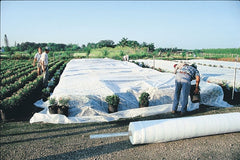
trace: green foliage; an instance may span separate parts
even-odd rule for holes
[[[12,49],[8,46],[6,46],[5,48],[4,46],[4,51],[7,52],[8,52]]]
[[[113,40],[102,40],[97,43],[88,43],[87,46],[82,43],[81,47],[76,44],[69,44],[43,43],[25,42],[17,45],[13,47],[4,47],[5,51],[3,54],[10,55],[10,58],[21,59],[27,59],[32,58],[30,55],[35,52],[37,52],[38,47],[42,47],[44,49],[45,46],[49,46],[51,50],[49,54],[49,57],[53,56],[53,52],[61,52],[61,57],[57,56],[62,59],[67,59],[72,58],[72,54],[76,53],[84,53],[89,58],[91,51],[91,57],[96,58],[100,58],[107,57],[111,58],[120,59],[127,53],[131,59],[145,58],[149,58],[155,55],[156,57],[160,55],[163,59],[167,57],[171,59],[181,59],[187,56],[189,58],[201,57],[206,58],[212,58],[216,59],[221,58],[234,58],[238,55],[240,55],[240,48],[213,49],[198,49],[192,50],[173,48],[155,48],[153,43],[149,43],[144,42],[141,44],[134,40],[128,40],[128,38],[123,37],[119,43],[115,45]],[[183,53],[183,56],[179,55],[179,53]],[[54,54],[55,56],[60,54]],[[85,57],[84,55],[79,57]],[[187,52],[191,51],[190,54]],[[17,55],[15,54],[21,52]]]
[[[28,106],[22,104],[26,102],[26,100],[32,99],[32,95],[40,92],[41,94],[41,88],[42,90],[42,98],[46,98],[46,97],[50,96],[50,92],[49,88],[46,88],[42,89],[42,80],[43,76],[42,75],[38,76],[36,72],[35,67],[32,66],[32,59],[31,61],[23,60],[2,60],[3,68],[1,65],[0,79],[6,84],[3,86],[1,86],[0,95],[0,108],[12,115],[16,115],[19,110],[23,112],[29,112],[29,110]],[[50,62],[49,65],[49,73],[52,75],[59,68],[60,68],[60,74],[66,65],[62,63],[64,62],[62,61],[58,61],[60,62]],[[61,65],[64,67],[60,67]],[[11,117],[14,118],[16,117]]]
[[[58,100],[58,104],[61,106],[69,106],[69,100],[71,99],[67,98],[61,98]]]
[[[149,98],[150,95],[146,92],[144,92],[140,95],[139,100],[139,104],[143,106],[143,107],[147,107],[149,104],[149,100],[150,96]]]
[[[204,58],[209,58],[213,59],[212,58],[216,59],[221,58],[235,58],[237,55],[240,56],[240,48],[227,48],[225,49],[202,49],[201,51],[203,52],[202,55]]]
[[[171,55],[169,51],[167,54],[167,57],[171,57],[169,56]]]
[[[86,55],[89,59],[90,51],[91,53],[91,48],[87,47],[86,49],[87,55]]]
[[[149,51],[149,52],[153,52],[155,49],[155,47],[153,43],[152,43],[148,45]]]
[[[50,91],[49,88],[45,88],[43,89],[42,90],[42,94],[48,97],[50,95]]]
[[[111,96],[107,96],[105,100],[106,100],[106,101],[109,105],[118,106],[118,105],[120,101],[120,100],[119,96],[118,96],[114,94],[114,95]]]
[[[202,49],[202,52],[207,53],[224,54],[236,54],[240,55],[240,48],[229,48],[223,49],[217,48],[219,49]]]
[[[103,50],[103,57],[107,57],[109,53],[107,49]]]
[[[58,103],[57,102],[55,98],[50,98],[49,101],[50,105],[54,105]]]
[[[186,57],[186,52],[182,52],[182,56],[183,58]]]
[[[124,55],[124,51],[122,50],[120,50],[120,56],[123,57]]]
[[[109,47],[113,47],[111,48],[116,47],[114,45],[114,41],[110,40],[102,40],[98,42],[97,45],[98,48]]]

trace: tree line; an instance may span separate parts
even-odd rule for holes
[[[62,51],[82,52],[89,53],[93,49],[101,48],[106,47],[114,48],[119,46],[124,47],[130,47],[135,49],[140,48],[147,48],[147,52],[152,52],[161,54],[164,53],[173,54],[178,52],[178,53],[182,52],[183,53],[190,51],[190,50],[184,49],[178,49],[177,47],[171,48],[155,48],[154,44],[152,43],[145,43],[147,42],[139,43],[138,41],[132,40],[128,40],[130,39],[123,37],[116,45],[114,41],[110,40],[102,40],[96,43],[91,43],[83,44],[80,46],[76,44],[49,43],[45,43],[25,42],[16,44],[12,47],[9,47],[8,44],[7,36],[5,34],[5,45],[2,50],[3,51],[8,54],[12,55],[16,52],[26,52],[30,54],[30,55],[35,52],[38,47],[42,47],[43,48],[46,46],[50,47],[51,51],[55,52]],[[191,50],[194,54],[204,53],[208,53],[229,54],[236,54],[240,55],[240,48],[229,48],[225,49],[199,49]]]
[[[84,44],[80,46],[76,44],[67,44],[47,43],[43,43],[27,42],[19,43],[12,47],[6,46],[3,47],[4,52],[9,52],[7,53],[19,51],[22,52],[27,52],[30,54],[32,54],[38,47],[42,47],[43,48],[46,46],[50,47],[51,51],[72,51],[87,52],[88,50],[106,47],[116,48],[114,47],[120,46],[124,47],[127,46],[132,48],[136,48],[147,47],[150,52],[153,52],[155,49],[155,47],[153,43],[148,44],[145,42],[144,41],[141,45],[139,42],[132,40],[128,40],[128,38],[122,38],[120,42],[116,44],[111,40],[102,40],[97,43],[89,43],[86,45]]]

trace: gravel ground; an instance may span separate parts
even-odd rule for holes
[[[225,134],[180,140],[171,142],[137,145],[133,146],[127,137],[123,137],[100,139],[91,139],[88,137],[92,134],[122,132],[126,132],[128,129],[128,125],[130,121],[170,118],[174,116],[170,114],[163,114],[144,118],[138,118],[108,123],[69,124],[59,125],[61,124],[45,124],[41,123],[31,124],[27,121],[21,122],[9,122],[1,123],[0,128],[0,160],[6,160],[13,159],[17,160],[24,159],[72,159],[70,160],[79,159],[122,159],[126,160],[139,159],[168,159],[172,160],[177,159],[192,159],[196,160],[203,159],[217,159],[215,160],[232,159],[236,160],[240,158],[240,132],[236,133]],[[199,115],[219,113],[230,112],[240,112],[240,107],[236,107],[224,109],[212,107],[206,109],[202,109],[197,113],[193,113],[190,115]]]

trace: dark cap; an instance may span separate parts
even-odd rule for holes
[[[195,64],[190,65],[195,68],[196,69],[197,69],[197,65]]]

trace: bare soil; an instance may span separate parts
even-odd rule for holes
[[[231,159],[236,160],[240,159],[240,132],[187,139],[170,142],[139,145],[133,146],[127,137],[123,137],[100,139],[91,139],[88,137],[92,134],[123,132],[128,131],[128,124],[133,121],[170,118],[177,117],[169,113],[143,118],[141,117],[109,123],[98,123],[76,124],[49,124],[39,123],[31,124],[27,121],[17,122],[5,122],[0,124],[0,159],[3,160],[15,159],[13,160],[28,159],[67,159],[71,160],[80,159],[122,159],[126,160],[139,159],[167,159],[171,160],[178,159],[192,159],[196,160],[209,159],[214,159],[218,160]],[[207,107],[202,106],[199,111],[192,112],[189,116],[193,116],[231,112],[240,112],[240,107],[226,108]]]

